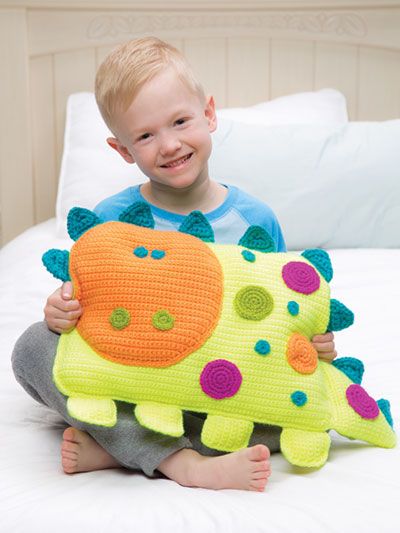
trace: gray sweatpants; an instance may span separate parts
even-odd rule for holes
[[[146,429],[137,422],[133,413],[133,405],[117,401],[118,417],[116,426],[109,428],[84,423],[70,417],[67,411],[67,398],[55,387],[52,377],[52,371],[59,335],[49,330],[45,322],[37,322],[27,329],[18,340],[13,350],[12,361],[15,377],[25,390],[37,401],[57,411],[68,424],[89,433],[98,443],[124,467],[142,470],[147,476],[154,476],[158,465],[166,458],[178,450],[191,447],[203,455],[220,455],[220,453],[208,448],[201,443],[200,436],[203,420],[199,415],[184,413],[185,436],[180,438],[169,437]],[[250,445],[262,443],[268,446],[271,452],[279,451],[280,428],[273,426],[255,426]]]

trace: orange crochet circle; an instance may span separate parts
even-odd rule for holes
[[[288,342],[287,351],[287,358],[288,362],[293,369],[302,374],[312,374],[317,367],[318,361],[318,353],[310,342],[305,336],[295,333],[291,335],[291,336]]]
[[[70,270],[76,297],[82,305],[83,313],[77,325],[79,333],[97,353],[107,359],[126,365],[161,367],[172,365],[200,347],[212,333],[218,322],[222,304],[223,280],[221,265],[209,246],[193,236],[173,231],[157,231],[120,222],[108,222],[90,229],[74,244],[70,256]],[[128,326],[119,330],[112,327],[108,319],[115,308],[125,308],[132,318]],[[174,327],[161,329],[154,327],[153,316],[161,309],[166,309],[174,319]],[[150,252],[144,256],[139,256],[133,251],[142,246]],[[164,251],[165,255],[156,258],[151,255],[152,250]]]

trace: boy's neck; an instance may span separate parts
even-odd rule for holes
[[[226,187],[212,180],[208,179],[201,183],[196,183],[194,187],[186,189],[174,189],[170,187],[165,187],[155,182],[149,181],[141,186],[140,191],[143,197],[151,204],[162,209],[179,214],[187,214],[195,210],[199,210],[205,213],[212,211],[221,205],[225,199],[228,191]]]

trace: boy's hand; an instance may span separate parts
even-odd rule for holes
[[[334,336],[332,332],[329,332],[322,335],[317,335],[312,338],[312,343],[315,349],[317,350],[319,359],[326,362],[331,363],[332,361],[337,355],[335,348],[334,340]]]
[[[60,334],[68,331],[75,326],[82,312],[80,304],[78,300],[72,300],[72,282],[65,282],[64,284],[48,297],[44,310],[45,318],[47,325],[50,330]]]

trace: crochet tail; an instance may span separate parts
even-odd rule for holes
[[[390,404],[387,400],[376,401],[370,397],[363,387],[357,383],[353,383],[345,374],[334,366],[329,364],[324,364],[323,369],[327,382],[331,400],[333,404],[333,417],[332,428],[342,435],[352,439],[359,439],[380,447],[391,448],[396,445],[396,436],[391,426]]]

